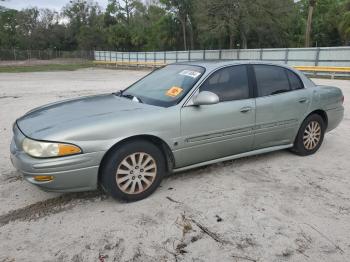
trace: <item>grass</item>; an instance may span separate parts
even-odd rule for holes
[[[85,62],[87,63],[66,64],[56,64],[38,65],[18,66],[0,66],[0,73],[11,73],[30,72],[37,72],[58,71],[72,71],[77,70],[83,68],[94,67],[93,63],[89,62]]]

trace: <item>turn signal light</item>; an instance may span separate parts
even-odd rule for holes
[[[59,151],[59,156],[71,155],[80,153],[81,152],[80,148],[79,148],[76,146],[68,144],[60,144],[58,145]]]
[[[34,180],[40,182],[45,182],[52,181],[54,178],[54,176],[38,175],[36,176],[34,176]]]

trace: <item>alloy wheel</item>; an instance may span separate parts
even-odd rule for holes
[[[119,165],[116,174],[116,179],[117,185],[122,192],[129,194],[138,194],[143,192],[149,188],[155,180],[157,172],[157,167],[156,162],[152,156],[144,152],[138,152],[129,155],[124,158]]]
[[[303,142],[305,149],[310,150],[312,150],[317,147],[318,144],[321,138],[321,132],[322,132],[320,124],[316,121],[311,121],[306,127],[304,131],[303,138]]]

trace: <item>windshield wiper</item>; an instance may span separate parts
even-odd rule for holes
[[[120,90],[118,91],[111,94],[113,94],[117,96],[122,96],[124,91],[125,90]]]
[[[131,100],[135,99],[138,101],[136,102],[143,103],[141,99],[133,95],[127,94],[122,93],[125,91],[123,90],[121,90],[115,93],[114,94],[120,97],[124,97]]]

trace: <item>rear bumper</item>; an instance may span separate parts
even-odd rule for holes
[[[338,107],[340,108],[331,109],[326,111],[327,116],[328,120],[327,131],[328,132],[336,128],[340,123],[343,119],[344,115],[344,107]]]
[[[98,179],[98,171],[100,163],[105,152],[100,152],[88,153],[77,155],[59,158],[43,159],[39,159],[31,157],[16,148],[14,141],[11,142],[11,161],[15,168],[19,170],[27,181],[38,186],[44,190],[48,191],[65,192],[73,192],[93,190],[97,189]],[[33,180],[35,175],[45,175],[54,177],[53,181],[44,182],[40,182]]]

